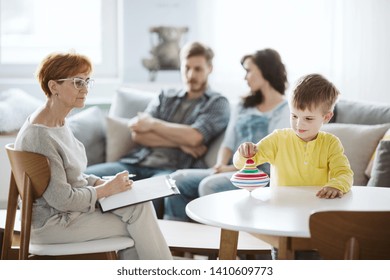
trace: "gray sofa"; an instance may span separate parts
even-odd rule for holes
[[[379,184],[387,186],[388,179],[382,179],[390,174],[390,169],[382,170],[378,173],[376,168],[382,168],[389,165],[383,164],[384,157],[371,158],[379,143],[390,127],[390,104],[383,104],[367,103],[345,100],[341,100],[336,104],[335,114],[330,123],[324,126],[324,130],[333,133],[340,138],[345,148],[345,152],[349,159],[354,173],[354,185]],[[96,107],[89,108],[69,118],[69,122],[77,138],[85,144],[89,164],[110,161],[115,161],[128,152],[133,146],[127,126],[128,119],[136,116],[137,112],[143,111],[150,100],[159,93],[125,88],[119,88],[113,100],[110,109],[107,115]],[[224,136],[220,135],[211,145],[205,157],[205,161],[210,167],[215,163],[218,149]],[[365,173],[370,162],[374,163],[371,175],[381,176],[380,180],[369,178]]]
[[[378,153],[379,156],[372,157],[381,142],[388,142],[380,140],[390,140],[390,104],[372,103],[362,102],[347,100],[340,100],[336,105],[334,118],[332,120],[332,124],[325,125],[323,129],[332,133],[339,137],[344,146],[345,152],[351,164],[352,169],[355,173],[354,178],[354,185],[390,186],[390,168],[383,168],[389,165],[390,157],[385,157],[383,153]],[[371,166],[372,170],[370,173],[367,166]],[[390,145],[382,145],[385,147]]]
[[[89,165],[101,162],[110,161],[115,161],[128,152],[133,146],[127,124],[128,120],[144,110],[151,99],[156,96],[158,92],[143,91],[129,88],[120,88],[114,97],[107,116],[98,107],[92,107],[74,115],[69,118],[69,123],[75,135],[85,146]],[[222,133],[219,137],[214,140],[207,153],[205,160],[209,167],[215,163],[218,149],[223,137]]]

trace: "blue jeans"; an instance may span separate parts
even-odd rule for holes
[[[224,191],[236,189],[230,181],[230,178],[234,172],[214,174],[212,169],[186,169],[182,170],[178,170],[171,175],[174,180],[176,180],[176,184],[182,195],[171,196],[164,199],[164,219],[184,221],[190,221],[189,217],[186,215],[185,208],[188,202],[201,196]]]
[[[162,169],[142,166],[138,165],[128,164],[120,162],[105,162],[107,163],[102,163],[94,165],[88,166],[84,174],[93,174],[99,177],[106,176],[111,176],[123,171],[126,170],[130,173],[136,174],[136,177],[132,178],[133,181],[149,178],[155,176],[167,174],[174,172],[174,170],[168,169]],[[163,216],[164,199],[157,199],[153,201],[156,212],[158,218],[162,218]]]

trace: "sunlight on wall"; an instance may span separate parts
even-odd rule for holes
[[[380,0],[376,1],[362,0],[293,0],[275,0],[271,1],[263,0],[215,0],[213,16],[208,24],[212,26],[211,44],[216,53],[214,72],[212,81],[215,86],[229,96],[233,97],[244,94],[248,89],[244,80],[244,72],[239,63],[241,57],[245,54],[268,47],[276,49],[280,54],[287,68],[290,86],[287,93],[292,90],[298,78],[306,74],[316,72],[324,75],[340,89],[343,98],[367,100],[373,101],[372,94],[373,88],[375,92],[374,101],[390,102],[387,92],[386,73],[390,72],[389,55],[385,48],[389,49],[390,45],[389,37],[390,31],[390,1]]]
[[[54,32],[60,39],[40,34],[47,29],[40,29],[38,44],[50,49],[57,49],[56,44],[66,37],[66,50],[83,40],[85,46],[97,47],[96,57],[93,51],[87,51],[95,63],[103,59],[105,67],[97,65],[95,73],[100,76],[90,98],[111,96],[120,83],[158,88],[162,84],[181,84],[179,71],[160,71],[156,84],[148,83],[148,72],[141,64],[141,59],[149,56],[151,48],[149,27],[162,25],[189,26],[187,41],[199,40],[211,46],[215,52],[214,70],[210,80],[212,87],[233,99],[248,92],[248,88],[244,78],[245,73],[240,64],[240,60],[243,55],[265,48],[274,48],[280,53],[288,72],[289,86],[287,94],[292,90],[298,78],[306,74],[315,72],[323,74],[339,88],[343,98],[390,103],[390,96],[387,92],[390,69],[390,0],[195,0],[132,0],[84,2],[83,9],[79,1],[63,1],[65,8],[58,4],[62,0],[36,0],[33,4],[49,2],[59,15],[57,8],[61,8],[61,15],[72,15],[83,20],[81,27],[73,25],[73,18],[65,21],[64,29],[59,30],[58,24],[54,22],[45,24],[55,28]],[[13,86],[41,95],[40,89],[32,78],[33,69],[8,66],[0,71],[0,91]],[[97,17],[89,18],[90,14],[96,15],[101,2],[103,12],[102,37],[96,36]],[[0,0],[3,3],[34,5],[27,0]],[[22,16],[17,24],[24,24],[24,29],[34,29],[26,23],[31,16],[26,18]],[[16,60],[23,57],[1,53],[0,59],[9,58]],[[26,78],[22,72],[31,77],[31,81],[24,81],[17,79],[4,81],[4,78]],[[3,8],[0,18],[4,20],[10,13]],[[32,45],[24,44],[30,52],[35,50]],[[14,8],[14,13],[23,14],[23,10]],[[44,9],[40,9],[36,15],[48,12]],[[11,30],[19,25],[7,25]],[[17,49],[13,46],[7,49],[13,52]],[[77,51],[82,52],[82,47],[76,47]],[[4,23],[0,30],[4,32]],[[0,38],[3,45],[5,38]],[[103,47],[103,54],[99,47]]]
[[[64,4],[62,1],[44,0],[27,1],[25,0],[3,0],[2,4],[1,17],[2,15],[0,38],[1,44],[0,53],[1,63],[6,64],[37,64],[44,56],[54,51],[66,51],[77,48],[78,52],[83,53],[87,52],[89,56],[96,63],[100,63],[102,59],[101,43],[102,39],[98,28],[101,24],[101,1],[85,0],[81,2],[77,0],[67,0]]]
[[[243,55],[265,48],[274,48],[279,52],[287,68],[290,86],[289,91],[300,76],[312,72],[331,73],[332,51],[332,43],[331,39],[332,33],[332,3],[328,1],[310,1],[306,0],[292,1],[279,0],[275,1],[255,1],[251,0],[231,1],[217,0],[219,8],[223,5],[223,9],[216,9],[213,22],[215,33],[213,45],[217,54],[213,81],[219,86],[224,85],[229,95],[240,95],[247,91],[246,83],[243,79],[245,74],[239,62]],[[308,9],[313,13],[307,13]],[[230,85],[225,81],[230,81]]]

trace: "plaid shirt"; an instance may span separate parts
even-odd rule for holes
[[[199,131],[203,136],[203,143],[207,146],[221,133],[224,131],[228,123],[230,115],[230,106],[228,100],[220,94],[212,91],[209,88],[198,101],[193,111],[184,118],[181,124],[189,125]],[[177,109],[186,97],[186,92],[183,90],[178,91],[172,90],[162,91],[156,99],[149,103],[145,111],[154,117],[171,123]],[[179,159],[177,169],[190,168],[208,168],[203,157],[197,159],[177,148],[172,148],[172,155]],[[150,153],[152,148],[141,147],[133,151],[120,161],[130,164],[137,164],[147,157]]]

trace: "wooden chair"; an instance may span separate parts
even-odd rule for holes
[[[309,222],[312,246],[318,250],[322,258],[327,259],[390,259],[390,211],[375,211],[371,212],[357,211],[328,211],[326,212],[317,212],[311,215]]]
[[[107,259],[117,259],[116,251],[134,246],[134,241],[129,237],[121,237],[109,238],[84,242],[60,244],[30,244],[31,220],[33,202],[43,195],[49,183],[51,174],[50,171],[49,161],[45,156],[36,153],[14,150],[13,145],[8,143],[6,149],[11,165],[11,175],[8,202],[5,227],[3,236],[2,259],[13,259],[18,249],[18,259],[26,259],[38,255],[42,258],[50,258],[69,259],[100,259],[103,257]],[[19,249],[12,248],[12,244],[14,239],[15,219],[18,206],[18,199],[19,195],[22,201],[22,205],[20,227],[20,242]],[[18,224],[16,228],[18,231]]]

